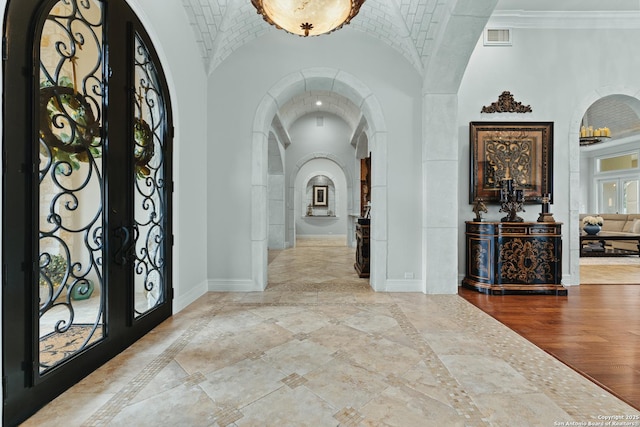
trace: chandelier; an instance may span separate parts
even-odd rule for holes
[[[268,23],[293,34],[304,36],[325,34],[338,29],[347,24],[356,16],[365,0],[251,0],[252,4]]]

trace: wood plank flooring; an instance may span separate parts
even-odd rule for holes
[[[640,410],[640,285],[609,285],[584,285],[568,287],[568,296],[530,295],[487,295],[459,287],[459,295],[544,350],[634,407]]]
[[[580,272],[581,284],[640,284],[640,265],[580,265]]]

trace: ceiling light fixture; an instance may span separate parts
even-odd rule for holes
[[[304,36],[325,34],[336,30],[349,23],[358,13],[365,0],[251,0],[252,4],[268,23],[293,34]]]

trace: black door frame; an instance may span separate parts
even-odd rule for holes
[[[133,273],[131,268],[114,265],[113,229],[121,224],[131,227],[132,218],[133,192],[106,191],[103,203],[103,259],[106,300],[105,314],[106,336],[96,348],[81,353],[41,376],[38,364],[38,320],[35,283],[38,276],[36,210],[38,157],[34,142],[39,134],[34,120],[38,94],[39,56],[34,49],[39,46],[41,14],[46,13],[57,0],[9,0],[5,10],[3,49],[3,166],[2,259],[3,419],[3,425],[16,425],[130,345],[172,314],[172,200],[172,147],[173,133],[170,98],[160,61],[144,28],[125,0],[100,0],[106,9],[104,27],[106,37],[104,41],[106,90],[103,121],[109,124],[104,157],[109,159],[104,170],[105,188],[127,188],[134,173],[122,173],[122,165],[127,163],[130,171],[133,151],[133,117],[131,104],[133,76],[132,63],[133,35],[138,34],[143,40],[156,67],[166,105],[167,125],[165,129],[166,225],[165,236],[167,240],[165,280],[166,302],[151,312],[134,320],[132,312],[133,289],[106,285],[114,280],[131,280]],[[126,141],[123,148],[116,149],[111,141]]]

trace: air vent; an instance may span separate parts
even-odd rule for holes
[[[505,28],[486,28],[484,34],[484,46],[511,46],[512,44],[511,29]]]

